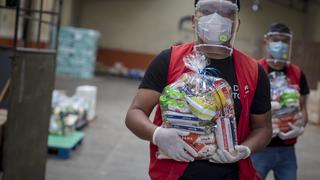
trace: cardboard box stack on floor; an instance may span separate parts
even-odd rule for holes
[[[62,75],[80,78],[92,78],[94,75],[96,59],[96,54],[98,46],[98,42],[100,35],[100,33],[94,30],[88,29],[69,27],[62,27],[60,32],[59,39],[59,47],[57,55],[57,66],[56,70],[58,75]]]
[[[320,125],[320,81],[316,90],[311,90],[308,100],[307,105],[309,118],[309,122],[313,124]]]

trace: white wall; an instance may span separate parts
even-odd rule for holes
[[[64,0],[62,25],[73,25],[76,19],[79,26],[99,30],[102,34],[100,45],[107,48],[120,49],[131,51],[155,54],[177,42],[184,38],[185,42],[192,40],[192,34],[186,38],[178,33],[178,22],[182,16],[193,14],[194,10],[193,5],[193,0],[76,0]],[[292,29],[297,40],[305,40],[320,41],[320,13],[319,8],[312,7],[307,15],[297,11],[266,1],[262,1],[262,9],[256,13],[251,10],[252,1],[243,0],[240,14],[241,22],[240,31],[237,38],[236,46],[253,56],[258,50],[263,35],[269,25],[273,22],[283,22],[289,25]],[[13,37],[14,19],[14,12],[0,10],[0,37]],[[75,12],[79,14],[74,16]]]
[[[8,38],[12,38],[14,37],[15,21],[15,11],[11,10],[0,9],[0,37]]]
[[[264,34],[270,25],[274,22],[280,22],[284,23],[290,27],[293,31],[295,40],[300,40],[304,38],[304,34],[306,26],[305,21],[305,14],[289,8],[270,2],[265,1],[261,1],[262,8],[257,12],[251,11],[252,1],[247,1],[243,0],[241,6],[242,4],[240,15],[241,23],[240,30],[238,36],[238,40],[236,43],[237,47],[251,55],[255,54],[255,53],[260,47],[261,42]]]
[[[163,49],[168,47],[179,40],[178,30],[178,21],[182,16],[192,14],[194,10],[193,7],[193,0],[100,0],[82,0],[79,12],[80,26],[99,30],[102,34],[102,38],[100,45],[103,47],[150,53],[157,53]],[[256,13],[251,10],[252,1],[243,0],[240,14],[241,20],[241,25],[237,40],[236,46],[251,55],[255,53],[268,26],[273,22],[283,22],[292,28],[296,39],[300,40],[305,38],[305,14],[270,2],[262,1],[262,9]]]
[[[312,3],[309,7],[309,13],[308,13],[306,21],[308,22],[308,30],[307,32],[309,36],[309,40],[314,40],[312,41],[320,42],[320,3],[316,4]]]
[[[193,0],[115,0],[90,0],[92,1],[83,0],[81,5],[80,16],[80,26],[99,30],[102,34],[101,46],[132,51],[152,53],[156,53],[176,42],[178,23],[179,19],[185,15],[193,14]]]
[[[75,18],[73,13],[74,11],[74,6],[75,4],[73,3],[77,3],[79,2],[76,2],[80,0],[74,1],[76,0],[63,0],[63,5],[62,14],[61,25],[64,26],[69,26],[73,24],[73,22],[74,18]]]

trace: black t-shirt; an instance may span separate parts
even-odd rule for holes
[[[161,52],[153,61],[150,65],[139,87],[139,88],[144,89],[151,89],[157,91],[161,93],[167,84],[168,66],[169,68],[171,53],[171,49],[168,49]],[[238,174],[238,167],[237,163],[231,164],[218,164],[210,163],[207,161],[195,161],[191,163],[190,162],[182,179],[220,179],[217,177],[226,177],[233,174],[231,173]],[[225,79],[229,84],[232,88],[233,92],[233,96],[237,122],[239,121],[240,115],[242,110],[238,88],[238,83],[234,65],[234,60],[232,56],[223,60],[211,60],[208,67],[212,67],[218,70],[221,78]],[[265,72],[261,66],[259,66],[258,84],[251,108],[250,110],[251,114],[263,114],[271,110],[270,100],[270,84],[267,76]]]
[[[310,91],[306,78],[305,74],[301,71],[301,76],[299,86],[300,90],[300,94],[303,96],[309,95]],[[285,141],[280,138],[277,136],[273,138],[268,146],[269,147],[282,147],[289,146],[293,146],[295,145],[285,144]],[[268,70],[269,74],[273,72],[284,72],[282,73],[287,74],[287,69],[286,67],[281,70],[278,70],[271,68],[269,65]]]

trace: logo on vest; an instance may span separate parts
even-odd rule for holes
[[[239,86],[238,85],[234,85],[232,89],[233,90],[232,95],[232,96],[234,100],[236,99],[240,100]],[[249,85],[246,85],[244,88],[244,97],[246,98],[250,93]]]
[[[244,94],[246,98],[249,94],[250,92],[249,86],[247,84],[244,88]]]
[[[234,85],[232,89],[233,90],[232,95],[233,99],[235,100],[236,99],[240,100],[239,87],[238,85]]]

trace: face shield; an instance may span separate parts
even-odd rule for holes
[[[270,32],[265,35],[266,44],[266,48],[268,55],[267,61],[272,63],[276,63],[289,64],[291,59],[292,45],[292,34],[286,33],[274,32]]]
[[[195,19],[196,21],[195,25],[196,41],[195,46],[196,50],[208,54],[228,55],[229,57],[233,51],[235,37],[236,33],[238,14],[238,7],[236,3],[228,0],[200,0],[196,6],[196,15]]]

